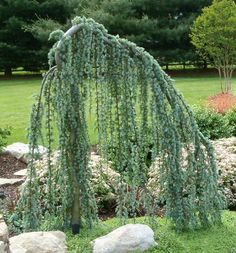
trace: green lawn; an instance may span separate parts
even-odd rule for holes
[[[28,126],[30,113],[32,104],[34,100],[34,96],[39,92],[40,84],[40,78],[20,78],[12,80],[0,80],[0,127],[10,126],[13,128],[12,133],[8,140],[9,143],[21,141],[22,142],[26,142],[26,135],[27,131],[26,130]]]
[[[21,142],[26,142],[26,130],[28,126],[30,111],[31,106],[34,100],[34,95],[36,95],[39,91],[41,79],[38,77],[32,77],[28,78],[20,77],[12,80],[8,80],[0,79],[0,127],[11,126],[13,129],[11,137],[9,137],[8,142],[9,143],[20,141]],[[208,96],[216,94],[221,91],[220,90],[219,80],[215,77],[180,77],[176,78],[172,78],[176,81],[176,86],[183,94],[185,98],[191,105],[203,103]],[[96,135],[93,130],[94,128],[94,122],[91,118],[89,127],[91,138],[92,143],[96,143]],[[236,78],[234,78],[234,92],[236,95]]]
[[[177,234],[166,219],[162,219],[158,220],[157,226],[153,228],[155,235],[155,239],[159,246],[151,250],[145,252],[150,253],[236,253],[236,212],[231,212],[225,211],[223,214],[223,224],[219,226],[186,233]],[[87,253],[92,252],[90,242],[96,238],[105,235],[114,229],[120,226],[118,219],[111,219],[100,224],[92,230],[83,229],[80,235],[74,237],[69,231],[67,234],[68,239],[67,239],[69,247],[71,253]],[[144,218],[138,218],[136,223],[144,223]]]
[[[220,85],[219,80],[217,77],[185,77],[183,78],[179,77],[177,78],[172,78],[174,79],[176,83],[176,87],[181,91],[187,101],[190,105],[204,103],[205,100],[210,96],[215,95],[221,91],[220,89]],[[233,78],[233,93],[236,94],[236,78]]]

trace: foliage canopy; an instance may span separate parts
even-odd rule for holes
[[[97,127],[99,138],[99,150],[104,158],[108,158],[110,146],[115,148],[116,169],[120,172],[116,213],[124,222],[129,216],[134,218],[139,214],[140,206],[149,217],[153,217],[157,209],[157,205],[161,200],[154,199],[147,186],[150,169],[145,162],[145,155],[151,137],[153,142],[152,155],[153,161],[159,161],[158,171],[163,193],[162,198],[166,202],[167,214],[174,222],[179,230],[209,225],[220,221],[220,213],[222,198],[218,190],[217,181],[218,177],[213,149],[210,142],[199,132],[192,111],[174,87],[170,77],[164,73],[154,58],[143,49],[128,41],[108,34],[105,28],[91,19],[76,17],[73,21],[73,26],[64,35],[62,31],[55,31],[51,36],[62,36],[49,53],[49,62],[52,67],[44,77],[38,102],[33,108],[29,138],[32,158],[29,168],[30,177],[19,204],[18,209],[23,211],[23,223],[26,230],[38,228],[44,219],[50,217],[55,217],[64,225],[72,224],[73,231],[77,233],[82,222],[90,226],[97,221],[97,210],[93,190],[90,185],[91,169],[89,165],[90,149],[89,138],[87,128],[88,101],[94,98],[96,102]],[[48,192],[43,201],[47,206],[46,212],[42,212],[38,195],[35,166],[37,158],[37,146],[45,124],[48,147],[48,168],[49,176],[47,180]],[[56,120],[59,136],[60,167],[56,178],[52,178],[51,165],[52,144],[54,139],[53,120]],[[56,189],[55,185],[60,185],[60,191]]]
[[[87,16],[91,17],[96,21],[105,25],[109,32],[114,35],[118,34],[123,37],[143,47],[156,58],[160,64],[168,66],[171,63],[177,63],[182,64],[190,62],[193,64],[201,62],[202,60],[195,52],[194,47],[191,45],[189,35],[190,27],[195,19],[201,12],[202,8],[211,4],[212,0],[200,0],[196,1],[188,0],[170,0],[166,1],[158,0],[137,0],[133,1],[119,0],[112,1],[106,0],[92,0],[83,8],[82,13]],[[81,15],[81,10],[75,11]]]
[[[48,19],[50,22],[49,28],[47,22],[47,30],[53,28],[49,33],[61,24],[65,24],[71,12],[71,6],[64,0],[57,0],[53,1],[49,0],[0,0],[0,57],[0,69],[4,70],[6,75],[11,75],[12,69],[20,67],[30,71],[34,70],[38,70],[42,68],[47,69],[47,56],[48,48],[52,47],[47,42],[42,43],[38,38],[39,37],[34,28],[39,21],[43,19]],[[42,35],[46,34],[45,27],[44,28]],[[28,27],[33,25],[32,32]]]
[[[220,78],[222,78],[221,82],[221,86],[222,92],[228,92],[232,90],[231,84],[231,80],[233,72],[236,67],[236,42],[235,44],[236,36],[236,3],[232,0],[215,0],[211,6],[203,9],[203,13],[196,19],[192,28],[192,32],[191,36],[193,45],[195,45],[200,54],[204,56],[207,59],[213,62],[214,66],[218,69]]]

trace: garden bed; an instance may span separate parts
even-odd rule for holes
[[[14,173],[20,170],[24,170],[27,166],[25,163],[8,154],[1,154],[0,157],[0,177],[2,178],[6,178],[10,179],[15,178],[20,178],[16,176],[15,177]],[[20,183],[15,183],[17,184],[6,186],[0,187],[0,198],[3,199],[7,197],[9,201],[7,202],[12,204],[14,206],[19,196],[19,187]]]

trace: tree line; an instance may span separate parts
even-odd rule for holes
[[[83,0],[1,0],[0,5],[0,70],[4,71],[6,75],[10,76],[14,68],[22,67],[25,70],[33,71],[43,69],[47,69],[47,54],[53,42],[48,41],[49,33],[58,28],[65,30],[72,25],[68,22],[76,15],[90,17],[96,21],[103,24],[112,35],[118,34],[143,47],[153,55],[163,67],[165,65],[167,69],[170,64],[176,63],[181,64],[193,64],[201,67],[207,64],[196,52],[194,47],[190,41],[190,28],[197,16],[201,15],[201,9],[212,4],[212,0],[171,0],[167,1],[159,0],[135,0],[131,1],[123,0],[93,0],[89,1]]]

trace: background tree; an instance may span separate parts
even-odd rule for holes
[[[110,33],[115,35],[117,34],[130,40],[145,48],[147,50],[154,56],[155,56],[162,65],[167,65],[175,62],[184,64],[188,62],[193,63],[200,60],[190,42],[189,36],[190,28],[195,18],[199,15],[202,8],[211,4],[212,0],[200,0],[196,1],[190,0],[171,0],[167,1],[157,0],[134,0],[136,1],[118,0],[113,1],[105,0],[92,0],[83,13],[88,17],[92,17],[97,21],[104,24]],[[82,13],[76,12],[80,15]]]
[[[221,88],[222,92],[230,92],[232,88],[231,80],[233,72],[236,67],[236,3],[232,0],[214,0],[213,4],[209,7],[204,8],[202,14],[197,18],[191,31],[192,31],[191,35],[192,43],[197,49],[200,54],[206,59],[211,61],[216,69],[218,70],[221,81]]]
[[[32,34],[27,28],[30,25],[41,18],[45,18],[55,20],[51,24],[52,31],[56,27],[60,27],[60,24],[65,24],[72,11],[69,3],[72,1],[57,0],[53,1],[49,0],[1,0],[0,3],[0,69],[4,69],[5,75],[9,76],[12,72],[12,68],[22,67],[26,70],[35,70],[47,67],[47,53],[49,47],[45,47],[44,43]]]

